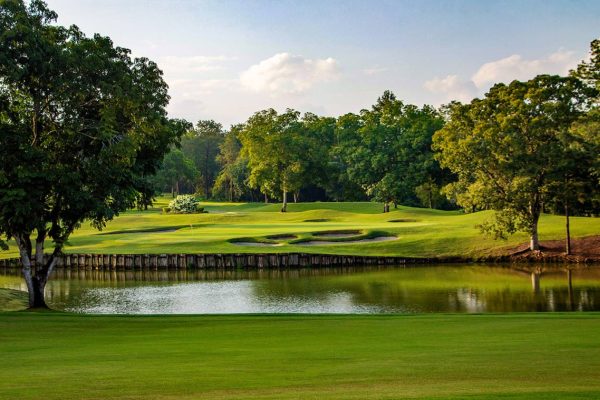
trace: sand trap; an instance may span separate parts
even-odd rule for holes
[[[231,242],[232,244],[241,246],[258,247],[268,247],[279,246],[282,244],[276,243],[272,243],[252,242]]]
[[[344,245],[353,244],[370,243],[395,240],[398,238],[395,236],[381,236],[379,237],[353,240],[345,241],[337,241],[317,240],[313,240],[305,242],[297,243],[297,245],[316,246],[323,245]]]

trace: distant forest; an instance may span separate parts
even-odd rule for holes
[[[290,110],[280,114],[271,109],[257,112],[244,123],[225,131],[222,125],[213,121],[200,121],[183,136],[180,148],[173,148],[164,160],[162,169],[156,178],[159,190],[174,193],[194,193],[204,198],[233,201],[353,201],[375,199],[383,202],[437,208],[451,208],[455,206],[440,193],[441,187],[454,179],[449,170],[441,168],[431,149],[433,134],[445,124],[442,112],[428,106],[421,108],[401,102],[387,90],[378,100],[371,110],[364,110],[359,114],[347,114],[338,118],[326,117]]]
[[[528,81],[495,84],[482,99],[475,99],[469,104],[452,102],[439,108],[406,104],[389,91],[385,91],[371,108],[333,118],[289,109],[282,113],[269,109],[257,112],[244,123],[226,128],[212,120],[199,121],[194,127],[190,124],[179,145],[172,148],[155,178],[156,191],[175,194],[192,193],[204,199],[234,201],[280,201],[284,212],[289,202],[330,201],[380,201],[384,212],[397,205],[472,211],[483,209],[513,209],[512,214],[537,215],[541,212],[568,213],[575,215],[597,215],[600,211],[599,185],[600,113],[599,108],[600,40],[593,40],[590,61],[584,61],[567,77],[540,75]]]

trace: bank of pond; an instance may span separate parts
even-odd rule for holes
[[[55,270],[46,288],[47,303],[54,309],[78,313],[141,314],[315,313],[469,313],[505,312],[576,311],[600,311],[600,269],[596,266],[565,266],[521,265],[517,266],[458,264],[450,265],[355,266],[349,267],[243,270],[237,269],[169,270],[76,270],[61,268]],[[0,268],[0,286],[15,309],[15,290],[25,291],[26,287],[18,268]]]

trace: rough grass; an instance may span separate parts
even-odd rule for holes
[[[600,398],[600,314],[419,315],[409,316],[162,316],[155,317],[85,316],[54,313],[29,313],[0,313],[0,352],[2,356],[0,398],[5,399],[324,399],[582,399]]]
[[[233,253],[256,252],[257,248],[240,246],[232,243],[241,239],[259,242],[272,242],[268,238],[277,235],[296,235],[295,239],[278,240],[283,245],[260,248],[259,252],[302,252],[340,254],[389,255],[418,257],[441,256],[481,256],[496,252],[503,247],[514,246],[527,240],[526,234],[518,234],[505,241],[497,241],[482,236],[476,225],[491,217],[492,212],[482,212],[471,214],[418,208],[402,207],[385,214],[381,213],[382,204],[368,202],[340,203],[307,203],[289,204],[289,213],[279,213],[279,204],[245,203],[202,203],[208,213],[191,215],[179,214],[161,214],[161,208],[170,198],[160,198],[153,209],[146,211],[127,211],[108,224],[104,232],[99,232],[86,224],[73,235],[65,251],[75,253]],[[310,240],[317,231],[359,230],[367,237],[386,235],[398,236],[397,240],[382,242],[353,244],[302,246],[302,242]],[[560,239],[564,237],[564,217],[543,215],[540,222],[540,240]],[[576,217],[571,220],[572,236],[579,237],[598,234],[600,230],[600,218],[588,218]],[[1,258],[17,256],[15,245],[11,242],[11,250],[0,253]]]

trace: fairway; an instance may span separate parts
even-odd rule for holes
[[[0,314],[0,351],[3,355],[0,399],[57,399],[70,398],[93,399],[363,399],[431,398],[440,399],[474,398],[479,399],[554,399],[597,398],[600,394],[600,317],[597,313],[575,314],[449,315],[383,316],[168,316],[146,317],[90,316],[49,313],[40,314],[21,312]]]
[[[388,213],[382,213],[383,204],[371,202],[321,202],[290,204],[288,213],[279,212],[280,204],[202,202],[207,214],[163,214],[160,210],[171,198],[159,198],[152,209],[145,211],[130,210],[117,217],[101,232],[86,224],[74,233],[65,249],[66,253],[114,253],[118,254],[207,253],[297,252],[326,254],[377,255],[416,257],[451,256],[479,257],[491,254],[504,247],[525,243],[528,239],[525,234],[516,234],[505,241],[483,236],[476,226],[494,215],[489,211],[466,214],[459,211],[447,211],[399,206]],[[564,217],[543,214],[540,223],[540,240],[562,239],[564,235]],[[573,237],[594,235],[600,233],[600,218],[572,217],[571,228]],[[356,231],[357,243],[345,242],[354,238],[342,237],[327,238],[329,243],[313,242],[322,232]],[[17,257],[16,245],[12,241],[10,250],[0,253],[1,258]],[[235,240],[256,245],[237,245]],[[276,235],[286,235],[279,240]],[[387,239],[380,241],[372,237]]]

